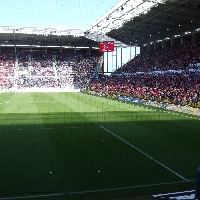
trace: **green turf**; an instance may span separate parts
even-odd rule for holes
[[[199,165],[200,118],[171,112],[135,105],[80,93],[0,93],[0,197],[9,197],[50,194],[59,194],[55,199],[70,199],[83,197],[87,199],[105,199],[112,196],[139,195],[157,193],[165,191],[170,192],[174,190],[194,189],[196,169]]]

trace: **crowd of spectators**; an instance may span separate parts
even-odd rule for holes
[[[29,88],[39,88],[43,87],[54,88],[62,88],[81,89],[86,87],[97,64],[97,55],[85,55],[81,53],[73,54],[75,53],[59,53],[57,54],[52,52],[48,53],[44,51],[34,51],[31,53],[28,51],[20,51],[17,53],[7,51],[7,52],[0,53],[0,89],[10,89],[14,87],[18,89]]]
[[[124,72],[128,73],[143,72],[157,71],[176,70],[186,70],[189,65],[195,67],[197,63],[200,63],[200,42],[188,42],[182,45],[174,45],[174,46],[163,49],[158,49],[154,51],[139,54],[133,59],[128,62],[123,66],[115,71],[116,75],[117,74]]]
[[[191,42],[184,45],[180,45],[163,50],[158,50],[151,52],[142,54],[137,56],[129,62],[114,72],[109,76],[100,77],[91,84],[91,90],[98,91],[105,94],[124,95],[147,99],[151,100],[172,102],[178,104],[189,104],[193,102],[192,106],[196,106],[199,101],[200,103],[200,69],[197,68],[200,64],[200,47],[199,43],[193,43]]]
[[[21,75],[18,79],[15,80],[16,85],[18,89],[27,88],[48,88],[52,87],[53,88],[57,86],[58,85],[56,79],[51,77],[45,77],[47,76],[43,77],[30,77],[25,75]]]
[[[200,99],[200,43],[187,42],[183,45],[176,45],[172,47],[153,51],[140,54],[120,68],[118,69],[109,76],[102,76],[97,80],[93,81],[90,87],[93,90],[116,95],[125,95],[154,100],[161,101],[165,100],[172,101],[178,104],[184,102],[187,104],[191,102],[197,103]],[[7,52],[0,53],[0,89],[6,89],[15,88],[19,89],[26,88],[64,88],[81,89],[86,87],[89,83],[97,65],[98,59],[98,55],[86,55],[82,53],[47,53],[44,51],[35,51],[31,53],[27,51],[21,51],[17,53]]]
[[[88,84],[93,73],[97,65],[98,59],[97,55],[92,55],[88,56],[88,55],[77,54],[73,56],[69,56],[68,54],[64,55],[60,55],[58,61],[59,59],[59,61],[56,66],[57,67],[58,77],[60,77],[59,81],[60,87],[65,87],[68,85],[72,85],[76,89],[81,89],[85,88]]]
[[[15,55],[14,55],[8,51],[7,53],[7,51],[3,53],[0,53],[0,88],[7,89],[13,87],[14,81],[14,71],[15,59]]]
[[[142,73],[126,74],[106,76],[100,78],[92,83],[91,88],[92,90],[99,91],[111,94],[124,95],[153,100],[161,101],[165,100],[172,101],[178,104],[185,101],[185,104],[189,104],[191,101],[197,103],[200,98],[200,70],[193,70],[188,72],[182,71],[167,71],[160,73]]]

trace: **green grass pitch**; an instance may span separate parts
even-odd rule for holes
[[[200,118],[156,109],[89,95],[81,93],[0,93],[0,198],[28,197],[32,196],[45,199],[45,195],[50,199],[85,199],[104,199],[118,196],[139,195],[187,189],[195,189],[195,176],[197,168],[200,164]]]

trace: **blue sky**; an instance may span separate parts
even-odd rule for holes
[[[75,28],[79,28],[84,29],[88,27],[99,18],[119,2],[121,0],[0,0],[0,26],[27,26],[56,27]]]

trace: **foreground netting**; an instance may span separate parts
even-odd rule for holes
[[[153,108],[95,96],[79,93],[54,93],[48,92],[32,93],[1,93],[0,98],[0,159],[0,192],[2,198],[6,197],[27,196],[39,197],[43,195],[53,198],[54,196],[69,199],[108,199],[114,197],[164,193],[162,192],[182,191],[186,188],[195,189],[194,173],[199,160],[196,152],[199,148],[199,118],[191,118],[185,115],[177,115]]]

